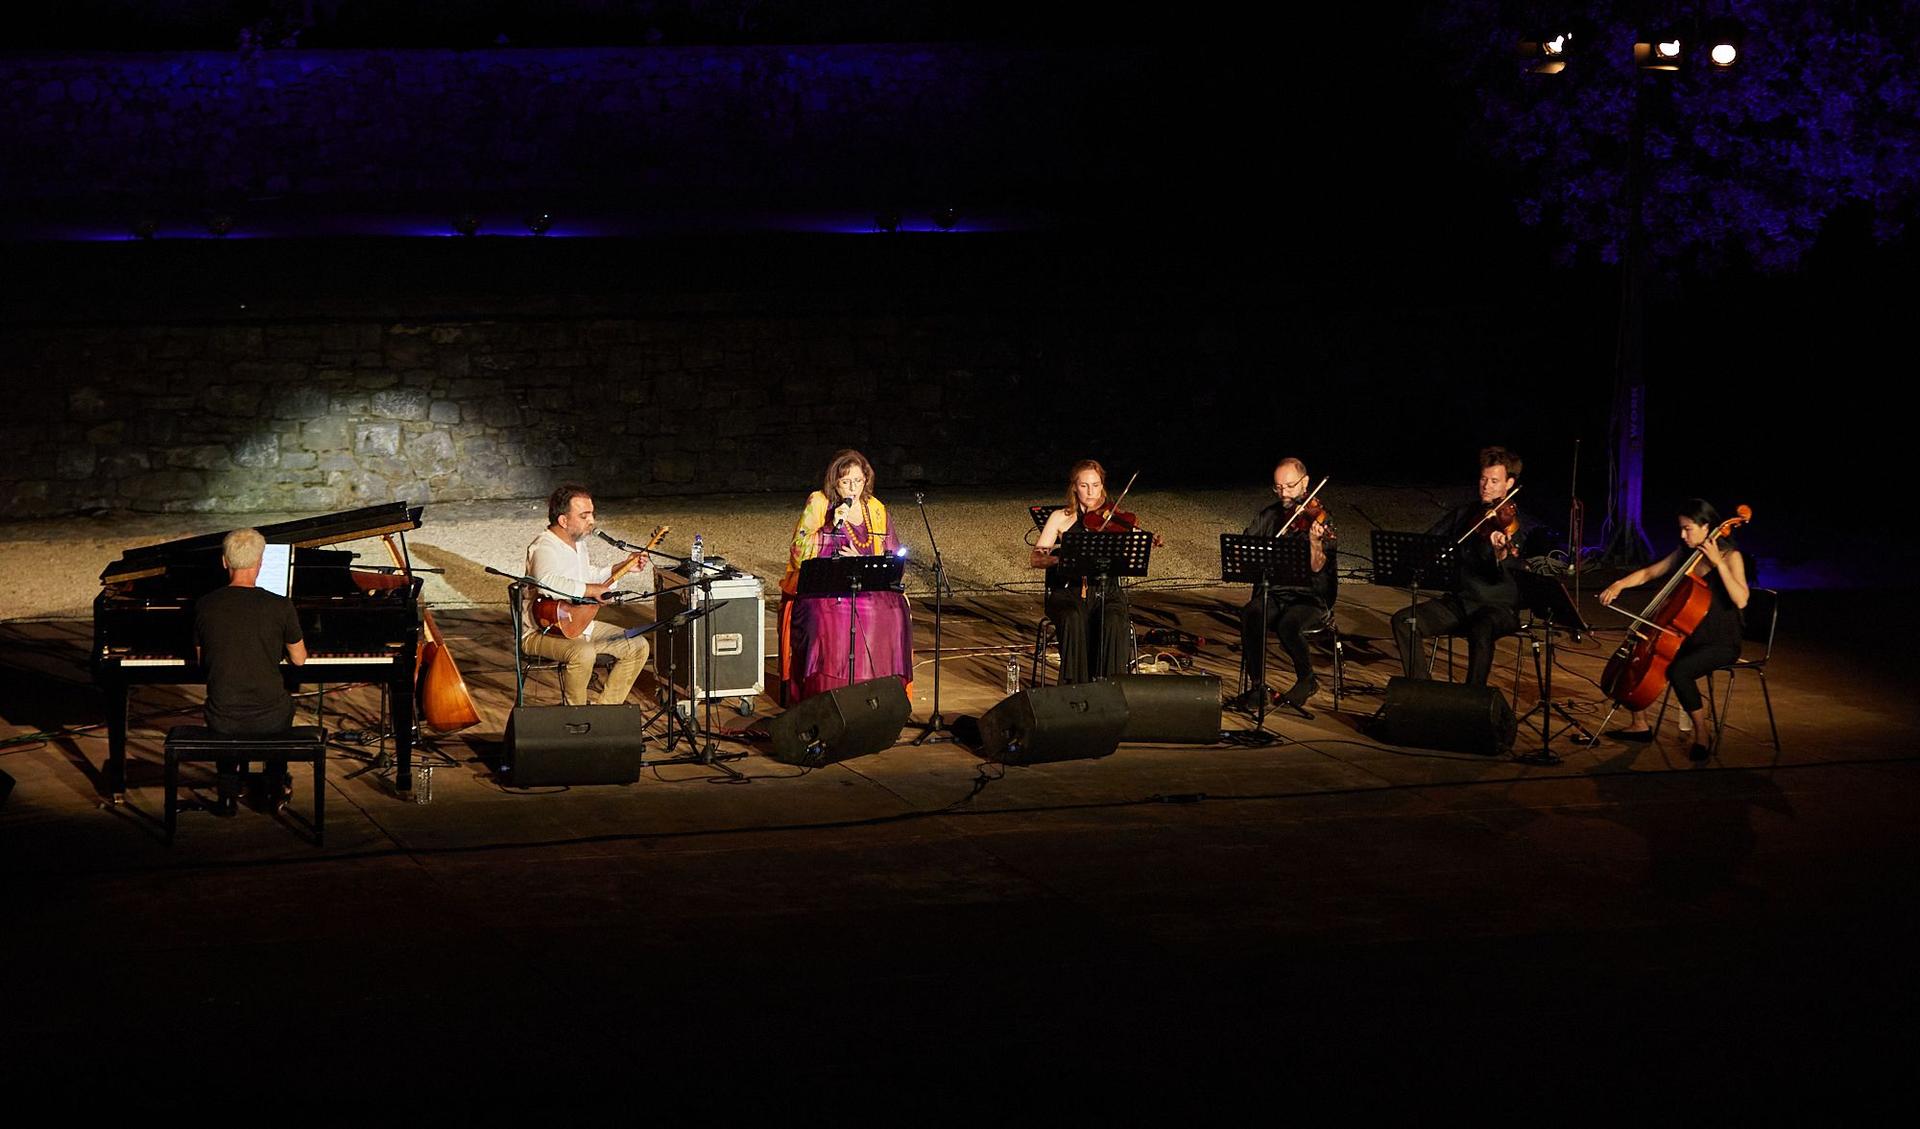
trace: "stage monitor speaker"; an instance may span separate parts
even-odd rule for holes
[[[1504,695],[1489,687],[1474,687],[1445,682],[1394,677],[1389,680],[1383,703],[1372,719],[1371,735],[1394,745],[1488,755],[1504,755],[1512,749],[1517,720]]]
[[[1124,743],[1157,743],[1209,745],[1220,741],[1222,708],[1219,677],[1211,675],[1128,674],[1108,680],[1121,687],[1129,717],[1120,739]]]
[[[506,733],[509,784],[516,786],[631,784],[638,780],[643,754],[642,713],[638,705],[609,705],[517,707],[511,712]]]
[[[1117,684],[1103,681],[1021,691],[1003,700],[980,718],[980,756],[990,761],[1013,765],[1102,757],[1114,752],[1128,723],[1127,699]]]
[[[772,740],[772,756],[785,764],[816,768],[840,760],[876,753],[894,746],[912,711],[901,678],[888,676],[825,691],[803,700],[767,722],[767,730]]]

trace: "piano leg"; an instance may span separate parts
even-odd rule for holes
[[[388,693],[392,718],[396,760],[395,786],[398,791],[405,793],[411,792],[413,786],[412,759],[416,689],[412,679],[408,678],[391,683]]]
[[[108,802],[115,805],[125,803],[125,754],[128,725],[129,690],[125,682],[115,682],[105,687],[106,708],[109,746],[103,781]]]

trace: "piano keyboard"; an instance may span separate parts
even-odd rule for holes
[[[314,654],[308,656],[305,666],[354,665],[395,661],[397,657],[393,651],[361,654]],[[174,656],[128,656],[118,660],[118,665],[124,668],[183,668],[191,664],[187,660]],[[279,665],[286,666],[290,665],[284,658]]]

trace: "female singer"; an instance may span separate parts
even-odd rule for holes
[[[1748,604],[1749,590],[1744,558],[1730,536],[1710,541],[1709,536],[1722,522],[1714,507],[1702,499],[1692,499],[1681,506],[1677,516],[1682,545],[1664,558],[1639,569],[1608,586],[1598,595],[1602,605],[1611,605],[1625,590],[1666,576],[1684,556],[1698,548],[1702,557],[1694,573],[1707,581],[1713,599],[1704,618],[1682,644],[1666,672],[1675,697],[1692,720],[1695,741],[1688,755],[1697,762],[1709,758],[1712,750],[1704,743],[1711,731],[1697,683],[1699,676],[1737,660],[1740,654],[1742,637],[1739,611]],[[1634,710],[1629,725],[1604,735],[1623,741],[1648,742],[1654,737],[1644,710]]]
[[[857,595],[799,595],[798,586],[803,561],[830,556],[877,556],[899,553],[900,543],[883,504],[871,495],[875,477],[870,462],[856,450],[842,450],[831,459],[822,488],[810,494],[794,532],[787,571],[782,581],[781,664],[784,703],[790,706],[821,691],[848,685],[849,631],[857,615],[858,640],[853,668],[854,682],[891,675],[903,678],[911,695],[912,631],[906,596],[895,590],[862,591]]]
[[[1048,569],[1045,608],[1059,639],[1061,683],[1075,683],[1127,673],[1131,647],[1126,593],[1115,576],[1103,583],[1061,573],[1055,551],[1063,534],[1073,529],[1125,531],[1133,527],[1134,515],[1109,510],[1104,467],[1095,460],[1081,460],[1070,469],[1066,505],[1050,514],[1031,553],[1030,567]]]

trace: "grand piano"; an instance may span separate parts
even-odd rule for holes
[[[420,527],[423,508],[398,502],[259,527],[267,543],[292,546],[291,597],[296,605],[309,658],[303,666],[286,666],[289,686],[376,682],[386,686],[396,755],[398,789],[411,790],[416,668],[421,636],[420,579],[412,574],[404,534]],[[109,745],[105,785],[111,802],[124,802],[128,703],[132,687],[149,684],[204,684],[206,675],[196,660],[193,627],[195,600],[229,581],[221,562],[222,532],[127,550],[104,570],[94,606],[93,671],[106,699]],[[356,552],[329,547],[395,533],[400,570],[355,567]],[[391,559],[383,547],[377,561],[383,566]]]

